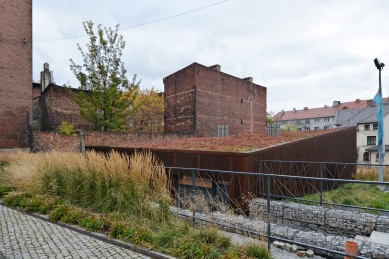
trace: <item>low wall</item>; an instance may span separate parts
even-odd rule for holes
[[[370,236],[373,230],[381,232],[389,233],[389,217],[357,212],[347,211],[293,203],[288,203],[271,200],[271,213],[270,217],[272,222],[288,226],[293,226],[304,230],[323,231],[330,234],[341,235],[349,237],[354,237],[357,235]],[[263,199],[254,199],[250,201],[250,217],[262,219],[267,219],[267,200]]]
[[[33,131],[33,140],[32,145],[31,152],[47,152],[53,150],[68,151],[77,152],[81,150],[80,140],[80,136],[68,136],[60,134],[56,132]]]

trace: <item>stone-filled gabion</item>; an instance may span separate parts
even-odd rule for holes
[[[330,234],[341,235],[349,237],[354,237],[357,235],[369,236],[373,230],[389,233],[389,217],[351,211],[347,211],[336,209],[332,209],[315,206],[275,201],[271,201],[271,211],[270,218],[272,222],[289,226],[293,226],[305,230],[324,231]],[[267,219],[267,200],[263,199],[252,199],[249,205],[251,218]]]
[[[345,243],[349,240],[356,241],[361,255],[371,258],[378,258],[389,259],[389,247],[384,245],[367,243],[361,241],[352,239],[347,236],[339,234],[328,234],[321,230],[316,231],[303,229],[300,224],[298,227],[294,226],[288,226],[271,222],[270,227],[272,236],[306,244],[343,252],[345,251]],[[228,232],[235,233],[245,236],[249,236],[260,240],[264,240],[267,233],[267,222],[259,219],[264,217],[255,217],[249,218],[241,216],[218,212],[214,212],[210,214],[206,214],[195,212],[194,223],[204,228],[213,225],[217,225],[220,229]],[[179,215],[192,221],[193,211],[171,207],[171,211]],[[350,214],[347,213],[341,217],[348,219],[351,224],[357,224],[354,222],[362,222],[367,219],[359,215],[361,219],[355,220],[350,218]],[[326,255],[326,253],[320,250],[315,250],[315,254],[322,255]],[[309,215],[306,211],[300,212],[296,215]],[[334,258],[343,258],[343,256],[331,255]],[[325,210],[315,206],[316,211]],[[306,205],[297,205],[300,209]],[[321,222],[318,218],[316,222]],[[370,227],[369,223],[365,225]]]

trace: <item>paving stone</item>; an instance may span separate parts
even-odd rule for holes
[[[34,259],[53,258],[131,258],[145,259],[149,257],[104,242],[81,234],[62,227],[58,225],[35,218],[18,211],[0,205],[0,259],[7,258],[5,259],[21,258],[25,259],[30,258]]]

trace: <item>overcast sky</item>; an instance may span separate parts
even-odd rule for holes
[[[162,19],[198,9],[212,4],[216,5],[170,19],[141,26],[120,30],[126,43],[123,60],[130,79],[135,74],[142,80],[141,87],[146,88],[154,87],[163,92],[163,78],[194,62],[208,66],[220,63],[223,72],[242,78],[252,76],[255,83],[267,87],[267,111],[274,111],[319,107],[332,104],[333,100],[352,101],[358,98],[365,99],[373,98],[378,88],[378,71],[375,67],[373,61],[376,57],[388,65],[382,72],[383,96],[389,96],[389,0],[355,0],[294,0],[257,0],[199,0],[195,1],[183,0],[146,0],[142,1],[124,0],[69,0],[63,1],[33,0],[33,78],[39,81],[39,74],[43,67],[43,63],[47,61],[54,73],[55,82],[59,85],[70,83],[71,87],[78,87],[78,82],[70,70],[70,58],[81,64],[81,55],[77,48],[77,43],[84,47],[88,40],[88,37],[47,41],[41,41],[86,35],[81,22],[89,20],[107,27],[113,27],[119,23],[121,28],[129,27]]]

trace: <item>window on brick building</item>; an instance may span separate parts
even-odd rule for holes
[[[218,137],[221,138],[228,137],[229,135],[229,125],[218,125]]]

